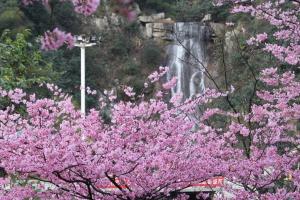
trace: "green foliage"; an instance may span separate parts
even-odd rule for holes
[[[15,0],[1,0],[0,3],[0,32],[4,31],[6,29],[10,29],[15,35],[18,31],[19,32],[23,31],[28,28],[31,28],[32,25],[21,10],[20,10],[18,6],[18,2]]]
[[[129,37],[140,36],[140,25],[136,22],[132,23],[128,23],[124,25],[124,30],[125,34],[129,36]]]
[[[154,42],[152,41],[148,41],[144,43],[144,46],[142,50],[141,51],[141,61],[143,66],[147,66],[151,68],[152,68],[156,67],[162,63],[163,56],[162,54],[163,50]]]
[[[178,0],[175,2],[177,3],[172,6],[171,13],[170,13],[176,20],[181,21],[199,21],[207,14],[211,14],[212,16],[213,21],[225,21],[228,15],[228,10],[226,6],[218,7],[213,6],[213,1],[209,0],[198,0],[190,1],[182,0]]]
[[[125,36],[120,34],[121,35],[115,35],[116,37],[110,42],[112,42],[112,46],[110,50],[111,54],[114,56],[125,56],[129,54],[131,49],[131,44],[130,40],[128,40]]]
[[[136,63],[132,62],[134,61],[129,60],[129,61],[125,63],[125,65],[123,69],[124,70],[124,74],[128,76],[129,74],[129,76],[133,76],[138,74],[140,70],[140,66]]]
[[[136,1],[144,12],[148,13],[147,14],[155,12],[167,12],[167,13],[171,11],[170,9],[173,4],[176,3],[176,0],[136,0]]]
[[[0,11],[1,13],[7,9],[7,8],[11,8],[19,6],[18,5],[18,0],[0,0]]]
[[[211,14],[213,21],[225,21],[228,16],[228,6],[215,7],[212,0],[137,0],[137,2],[140,6],[142,10],[145,14],[151,14],[157,12],[165,12],[167,16],[171,17],[179,21],[200,21],[207,14]]]
[[[11,31],[4,31],[0,39],[0,83],[1,87],[8,89],[16,88],[17,87],[29,90],[41,83],[50,82],[56,79],[59,74],[54,71],[51,64],[45,61],[41,53],[35,45],[36,44],[28,42],[29,38],[31,34],[29,30],[19,33],[15,36],[11,35]]]
[[[61,88],[66,92],[72,95],[74,95],[78,93],[78,102],[80,98],[80,87],[79,89],[80,83],[80,50],[77,48],[75,48],[71,50],[60,49],[56,51],[43,52],[43,56],[44,56],[46,60],[50,60],[52,61],[54,70],[60,73],[60,76],[55,80],[55,84],[59,86]],[[87,67],[90,67],[89,63],[87,63]],[[86,55],[89,55],[89,51],[88,54]],[[86,61],[89,62],[89,60]]]
[[[203,8],[200,2],[187,2],[183,0],[180,0],[176,2],[176,3],[172,8],[172,14],[176,20],[181,21],[200,21],[204,16],[206,12],[203,12]]]
[[[62,3],[60,2],[55,3],[57,4],[53,4],[51,16],[51,19],[56,26],[59,26],[64,27],[65,30],[70,32],[73,34],[82,34],[82,19],[80,19],[80,17],[74,10],[72,3],[67,1],[67,2]]]

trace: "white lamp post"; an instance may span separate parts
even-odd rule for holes
[[[85,49],[86,47],[90,47],[96,45],[96,37],[94,36],[89,37],[85,37],[85,35],[81,35],[79,36],[75,36],[75,41],[76,39],[75,46],[80,47],[81,51],[81,87],[80,85],[81,93],[81,112],[82,116],[85,116],[85,107],[86,109],[85,102],[85,88],[86,90],[85,81]]]

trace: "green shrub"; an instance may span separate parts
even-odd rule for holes
[[[121,56],[128,55],[130,53],[131,47],[132,46],[131,43],[130,39],[127,38],[123,35],[119,34],[118,37],[113,38],[112,44],[111,44],[112,46],[110,50],[112,56]]]
[[[162,63],[163,56],[162,54],[163,50],[156,44],[152,41],[147,41],[144,46],[142,50],[141,51],[141,61],[142,65],[147,66],[153,68],[151,67],[156,67]]]
[[[8,8],[2,12],[0,12],[0,32],[4,31],[5,29],[9,29],[13,32],[15,33],[20,32],[25,29],[30,27],[31,25],[28,21],[24,15],[22,11],[21,11],[16,7],[11,7],[9,8]]]
[[[131,37],[136,36],[140,34],[140,25],[136,22],[132,23],[128,23],[124,25],[126,26],[123,27],[125,34]]]
[[[124,70],[125,75],[137,75],[140,71],[140,66],[137,64],[130,60],[131,61],[128,61],[125,65],[123,70]]]
[[[136,0],[136,1],[144,12],[148,13],[147,14],[155,12],[170,12],[170,9],[173,4],[176,3],[176,0]]]

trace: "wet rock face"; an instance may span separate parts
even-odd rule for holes
[[[207,66],[209,55],[208,57],[207,50],[207,44],[210,31],[209,27],[204,25],[198,22],[179,22],[175,23],[173,27],[174,31],[172,38],[173,42],[167,46],[167,66],[171,67],[166,79],[170,80],[173,76],[177,76],[177,85],[172,90],[172,95],[179,93],[183,94],[184,99],[192,97],[196,94],[202,93],[205,89],[204,74],[204,70]]]

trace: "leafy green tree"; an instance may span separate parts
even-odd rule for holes
[[[27,90],[33,90],[37,86],[42,83],[55,81],[58,77],[59,73],[55,72],[52,67],[52,64],[48,62],[44,59],[42,53],[38,48],[36,44],[27,41],[30,39],[31,34],[29,30],[26,30],[13,36],[10,31],[4,31],[0,39],[0,85],[6,89],[10,89],[18,87]]]

